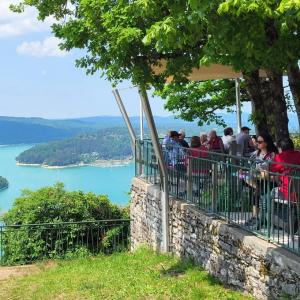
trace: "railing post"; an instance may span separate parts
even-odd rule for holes
[[[215,213],[217,212],[217,202],[218,184],[218,165],[217,163],[213,163],[212,166],[212,212]]]
[[[3,262],[3,242],[2,238],[3,234],[3,228],[4,227],[0,226],[0,266]]]
[[[192,174],[192,157],[189,157],[187,167],[187,199],[188,201],[192,201],[193,194],[192,196],[193,189]]]
[[[141,140],[139,140],[138,143],[139,147],[138,152],[139,150],[139,163],[140,161],[139,166],[139,176],[144,175],[145,166],[144,155],[143,156],[144,152],[144,142]]]
[[[271,232],[271,227],[273,227],[273,218],[272,214],[273,214],[271,207],[272,207],[271,201],[270,188],[270,184],[271,176],[266,176],[268,177],[264,180],[267,180],[267,234],[268,240],[270,240]],[[270,165],[268,165],[268,171],[270,171],[269,169]],[[262,210],[264,209],[262,206]]]

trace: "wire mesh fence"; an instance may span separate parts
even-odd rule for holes
[[[300,207],[299,203],[300,193],[300,165],[290,165],[276,162],[281,168],[273,168],[275,163],[271,161],[264,163],[263,167],[257,160],[243,157],[223,154],[214,152],[191,150],[181,147],[168,149],[162,146],[163,156],[168,172],[169,194],[180,200],[194,204],[200,209],[218,216],[227,220],[270,241],[274,242],[300,254]],[[150,141],[136,141],[136,151],[140,151],[136,158],[136,176],[155,184],[160,182],[160,176],[157,159]]]
[[[54,223],[38,224],[6,225],[0,226],[0,263],[3,265],[20,264],[24,264],[40,260],[52,258],[66,258],[74,256],[89,255],[93,255],[101,253],[108,254],[118,251],[127,250],[129,246],[130,230],[130,220],[107,220],[74,222]]]

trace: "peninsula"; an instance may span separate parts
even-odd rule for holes
[[[133,155],[131,150],[129,137],[125,128],[111,128],[97,131],[98,132],[82,134],[75,137],[59,141],[36,145],[20,154],[16,159],[18,165],[43,166],[41,167],[52,168],[73,167],[89,165],[98,166],[124,165],[129,163]]]

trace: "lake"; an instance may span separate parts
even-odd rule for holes
[[[44,186],[52,185],[59,181],[64,183],[67,190],[81,190],[85,192],[93,192],[97,194],[106,194],[113,203],[124,206],[129,203],[129,198],[128,193],[130,189],[131,180],[134,175],[134,163],[125,166],[103,167],[95,167],[89,166],[58,169],[47,169],[39,167],[25,166],[17,166],[15,159],[21,152],[30,148],[30,145],[18,145],[16,146],[0,146],[0,175],[6,178],[9,182],[9,188],[5,190],[0,191],[0,214],[7,210],[12,206],[14,199],[20,195],[22,189],[26,188],[34,190]]]

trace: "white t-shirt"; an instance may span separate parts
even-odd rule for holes
[[[235,141],[235,137],[231,135],[226,135],[228,136],[223,136],[222,139],[224,146],[225,151],[228,151],[231,143],[234,141]]]

